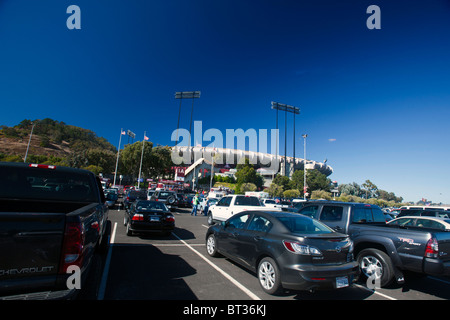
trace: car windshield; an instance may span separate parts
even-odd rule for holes
[[[138,210],[145,211],[149,210],[164,211],[168,211],[167,207],[162,203],[161,202],[153,201],[140,201],[136,203],[136,209]]]
[[[259,202],[258,198],[250,196],[237,196],[235,201],[235,205],[242,206],[261,206],[260,202]]]
[[[330,228],[322,223],[314,219],[304,216],[296,215],[298,216],[286,216],[278,217],[279,220],[285,225],[287,229],[293,233],[314,234],[333,233],[334,231]]]

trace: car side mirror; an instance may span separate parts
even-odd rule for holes
[[[228,223],[226,221],[222,221],[221,224],[224,229],[228,226]]]

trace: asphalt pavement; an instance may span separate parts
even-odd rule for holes
[[[394,284],[388,288],[370,290],[362,283],[358,283],[348,288],[330,291],[305,292],[299,291],[286,291],[280,296],[267,295],[260,287],[256,275],[225,258],[212,258],[207,255],[205,245],[205,235],[208,227],[205,215],[191,216],[189,209],[180,209],[174,212],[176,227],[171,236],[154,234],[127,236],[123,222],[124,211],[115,209],[110,211],[110,218],[112,225],[111,243],[108,252],[101,256],[96,265],[97,275],[80,294],[78,299],[97,300],[189,300],[246,301],[250,304],[260,300],[443,300],[450,299],[450,278],[410,277],[406,279],[406,284],[401,286]]]

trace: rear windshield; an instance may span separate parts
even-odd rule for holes
[[[164,211],[168,211],[167,207],[161,202],[153,201],[140,201],[136,203],[136,209],[138,210],[145,211],[149,210]]]
[[[258,198],[252,196],[248,197],[249,196],[237,196],[235,201],[235,205],[240,206],[261,206],[260,202],[259,202]]]
[[[293,233],[316,234],[331,233],[335,232],[331,228],[316,220],[305,216],[297,215],[299,216],[279,217],[278,218],[287,228],[287,229]]]
[[[1,179],[0,188],[0,198],[40,200],[55,200],[81,202],[97,202],[97,192],[98,188],[94,179],[88,173],[80,172],[75,172],[59,171],[55,169],[20,167],[11,167],[0,167],[0,175]]]

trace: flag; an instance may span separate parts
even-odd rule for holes
[[[148,141],[149,139],[145,134],[144,136],[144,140]]]
[[[121,135],[126,135],[126,132],[125,131],[121,131]]]

